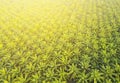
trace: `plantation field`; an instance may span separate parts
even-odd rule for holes
[[[0,83],[120,83],[120,0],[0,0]]]

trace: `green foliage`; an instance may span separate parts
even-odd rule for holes
[[[120,4],[119,0],[33,0],[28,0],[30,1],[24,0],[10,0],[6,1],[4,0],[0,0],[0,83],[120,83],[120,8]]]

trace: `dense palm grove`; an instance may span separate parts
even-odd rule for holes
[[[120,0],[28,0],[30,1],[24,0],[10,0],[6,1],[4,0],[0,0],[0,83],[120,83]]]

